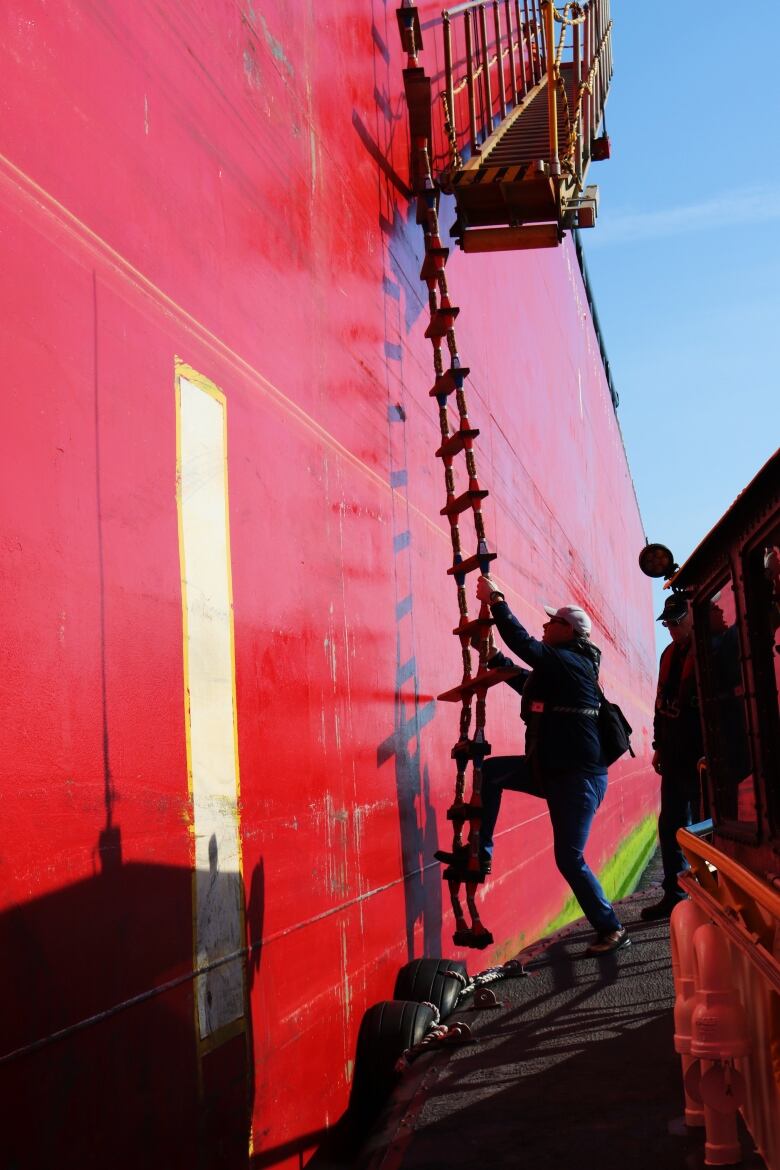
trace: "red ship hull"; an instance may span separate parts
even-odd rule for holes
[[[2,15],[3,114],[0,123],[4,420],[2,439],[3,656],[0,772],[3,797],[0,1088],[9,1167],[299,1166],[346,1107],[358,1023],[366,1006],[391,995],[396,969],[411,956],[456,953],[435,849],[448,843],[457,716],[433,697],[459,681],[457,619],[444,502],[424,298],[418,278],[423,243],[406,190],[408,144],[395,13],[377,2],[150,4],[10,0]],[[644,535],[574,251],[569,240],[551,252],[453,258],[448,266],[479,449],[488,530],[501,557],[495,566],[514,610],[538,629],[544,603],[582,602],[593,616],[606,687],[634,724],[638,759],[617,764],[591,839],[590,864],[601,871],[627,840],[640,851],[656,799],[649,753],[654,647],[649,585],[634,568]],[[481,904],[499,945],[469,961],[475,970],[543,931],[566,905],[543,805],[521,795],[505,802],[496,871]],[[490,693],[487,732],[495,751],[517,751],[521,732],[515,694]],[[207,601],[211,580],[225,603]]]

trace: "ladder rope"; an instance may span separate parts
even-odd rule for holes
[[[583,5],[579,3],[569,1],[560,10],[553,5],[554,19],[559,23],[565,26],[571,27],[575,25],[584,23],[585,19],[585,13]]]
[[[461,642],[462,682],[437,698],[460,704],[458,739],[450,754],[455,763],[454,801],[446,813],[453,827],[451,852],[437,851],[436,858],[446,864],[443,876],[448,883],[455,924],[454,943],[484,949],[494,938],[481,921],[476,895],[489,868],[480,855],[483,764],[491,749],[486,737],[486,693],[491,686],[517,676],[518,670],[489,670],[487,665],[492,621],[488,604],[482,603],[475,619],[470,617],[466,587],[469,572],[487,573],[496,554],[489,551],[481,503],[489,493],[480,487],[474,444],[480,432],[471,425],[464,385],[470,370],[461,363],[454,326],[460,309],[452,303],[445,270],[450,251],[442,242],[438,216],[439,196],[454,172],[462,168],[454,117],[454,86],[439,95],[451,160],[450,168],[436,184],[433,177],[430,108],[421,112],[419,54],[422,37],[417,7],[405,2],[397,12],[407,63],[403,76],[410,110],[413,185],[417,201],[417,221],[423,228],[425,253],[420,275],[427,288],[429,319],[425,335],[431,342],[435,378],[429,395],[436,399],[441,443],[435,455],[442,460],[446,503],[440,514],[448,519],[453,561],[447,572],[455,581],[459,619],[453,632]],[[612,22],[607,24],[587,76],[579,84],[573,118],[562,76],[561,64],[566,28],[585,19],[582,5],[569,2],[553,12],[563,27],[558,45],[549,45],[554,83],[562,89],[569,137],[562,166],[581,187],[574,160],[584,97],[591,88]],[[470,511],[477,548],[471,556],[465,552],[459,517]],[[468,484],[466,491],[457,491],[454,459],[462,455]],[[484,46],[481,68],[489,68],[492,63]],[[450,414],[453,404],[457,415],[457,424],[451,428]],[[426,104],[430,102],[430,81],[426,81]],[[497,43],[495,57],[505,57]],[[470,648],[478,650],[476,666]]]
[[[480,860],[481,792],[483,761],[491,750],[486,738],[486,693],[488,688],[505,677],[507,672],[487,671],[487,659],[492,621],[488,605],[482,602],[476,620],[470,619],[466,585],[467,574],[473,571],[487,572],[496,555],[488,550],[482,504],[488,493],[480,487],[473,443],[479,432],[471,426],[464,383],[469,370],[461,364],[454,325],[459,310],[452,303],[445,271],[449,250],[442,245],[438,216],[439,192],[433,180],[429,139],[415,136],[412,145],[417,157],[416,173],[419,177],[417,219],[424,231],[425,257],[420,275],[428,289],[429,323],[425,336],[431,341],[435,382],[429,394],[436,399],[441,440],[437,455],[443,463],[446,503],[441,512],[449,522],[453,561],[448,573],[455,580],[459,620],[454,633],[459,637],[463,671],[460,685],[439,698],[460,702],[459,737],[451,753],[456,765],[453,803],[447,814],[453,825],[452,852],[436,855],[448,865],[442,874],[448,885],[455,925],[454,940],[457,945],[482,949],[493,943],[493,936],[482,923],[477,905],[477,891],[485,876]],[[477,545],[475,555],[465,557],[459,517],[470,510]],[[459,156],[446,93],[442,99],[453,164]],[[463,454],[468,485],[467,491],[457,494],[454,459]],[[417,69],[417,47],[413,36],[407,36],[408,69]],[[450,429],[449,401],[452,396],[457,414],[457,427]],[[473,668],[471,645],[479,649],[476,673]],[[471,766],[471,790],[466,800],[469,762]],[[461,901],[465,887],[466,911]]]
[[[602,51],[609,37],[613,22],[609,20],[597,47],[587,76],[579,84],[573,117],[571,113],[565,83],[561,70],[561,66],[565,43],[566,28],[585,22],[585,11],[583,6],[575,2],[569,2],[560,10],[553,5],[553,16],[562,26],[554,61],[555,82],[562,100],[567,127],[567,148],[561,160],[562,171],[570,176],[578,191],[582,189],[582,179],[576,170],[575,159],[585,93],[593,93],[593,82],[599,70],[599,64]]]

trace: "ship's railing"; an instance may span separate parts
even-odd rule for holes
[[[464,157],[480,154],[484,145],[513,111],[521,113],[544,86],[548,88],[548,138],[546,159],[555,171],[562,160],[581,180],[602,118],[612,67],[610,0],[591,0],[587,3],[567,3],[557,8],[550,0],[474,0],[443,10],[441,26],[444,69],[442,100],[445,108],[445,125],[451,152],[450,167],[457,169]],[[563,141],[558,133],[563,112]]]
[[[442,11],[442,24],[446,98],[454,131],[459,143],[464,140],[474,153],[493,131],[497,122],[503,119],[545,75],[547,59],[540,0],[493,0],[489,4],[476,0]],[[465,91],[465,98],[456,102]]]
[[[776,993],[780,993],[780,957],[777,952],[777,941],[780,937],[780,890],[776,883],[773,887],[762,877],[754,874],[711,844],[683,828],[678,833],[678,839],[690,864],[690,871],[679,876],[679,882],[739,951],[747,958],[767,985]],[[775,1039],[780,1043],[780,1032]]]
[[[726,940],[730,959],[730,981],[737,992],[745,1015],[748,1044],[747,1055],[737,1058],[738,1069],[745,1086],[744,1101],[740,1102],[740,1112],[768,1167],[780,1168],[780,877],[754,873],[710,843],[681,828],[677,838],[692,868],[677,880]],[[714,1015],[703,1016],[701,1021],[718,1026],[717,1008],[709,1009]],[[722,1032],[713,1034],[713,1039],[725,1039]]]

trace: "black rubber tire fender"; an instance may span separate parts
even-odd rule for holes
[[[368,1122],[376,1115],[399,1077],[394,1065],[405,1050],[419,1043],[434,1024],[435,1014],[429,1006],[415,1001],[391,1000],[375,1004],[366,1011],[358,1033],[354,1071],[349,1108],[354,1119],[360,1122]]]
[[[396,981],[393,998],[400,1000],[411,1000],[433,1003],[438,1009],[442,1020],[455,1009],[458,997],[463,987],[462,977],[467,978],[466,964],[459,960],[427,958],[421,958],[410,962],[400,969]]]

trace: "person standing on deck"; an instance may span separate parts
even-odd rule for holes
[[[662,652],[659,664],[659,677],[655,706],[652,767],[661,775],[661,805],[658,823],[658,832],[664,875],[662,900],[641,910],[643,920],[653,920],[669,916],[677,903],[686,897],[677,880],[678,874],[689,866],[675,836],[678,829],[689,825],[699,813],[700,791],[698,764],[703,750],[692,644],[692,615],[686,598],[674,595],[668,597],[658,618],[668,630],[673,641]]]
[[[598,937],[587,949],[587,954],[602,955],[629,945],[631,941],[597,879],[585,861],[584,854],[592,821],[607,789],[607,767],[604,762],[598,728],[598,675],[600,652],[590,641],[591,622],[584,610],[574,605],[545,609],[550,619],[544,624],[542,641],[534,639],[511,612],[502,593],[490,576],[479,577],[476,597],[489,605],[499,634],[507,646],[532,668],[509,683],[522,692],[521,715],[526,724],[526,756],[488,757],[484,763],[482,786],[483,815],[480,838],[482,866],[488,873],[492,864],[493,834],[504,790],[522,791],[546,799],[552,824],[556,864]],[[489,668],[516,667],[516,663],[494,648],[488,659]]]

